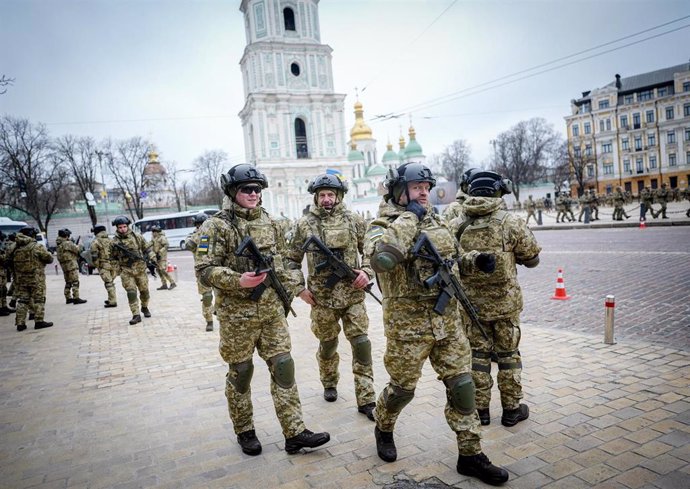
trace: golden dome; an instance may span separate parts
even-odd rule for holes
[[[399,147],[400,149],[404,149],[405,147],[405,138],[401,135],[399,139]]]
[[[148,154],[148,162],[143,171],[144,176],[148,176],[159,175],[163,176],[167,174],[167,170],[158,160],[158,153],[154,151],[150,151]]]
[[[356,141],[369,139],[373,139],[372,132],[368,125],[364,122],[363,111],[363,106],[361,102],[357,101],[354,106],[355,110],[355,123],[350,132],[352,141]]]

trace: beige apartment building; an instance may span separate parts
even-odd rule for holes
[[[581,98],[571,101],[572,114],[566,118],[568,144],[572,160],[584,163],[585,188],[595,188],[598,193],[611,193],[618,185],[636,195],[645,186],[658,187],[665,182],[672,188],[686,188],[690,179],[690,63],[679,65],[628,77],[615,76],[615,80],[603,87],[584,92]]]

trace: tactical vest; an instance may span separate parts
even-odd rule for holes
[[[252,220],[246,220],[241,218],[231,219],[229,215],[224,211],[215,215],[226,223],[229,224],[234,231],[231,241],[227,244],[228,248],[224,254],[224,259],[222,265],[230,268],[241,274],[242,273],[256,270],[256,266],[252,260],[246,257],[237,256],[235,252],[241,243],[242,239],[246,236],[250,236],[263,256],[272,257],[278,253],[278,240],[277,235],[279,231],[267,214],[262,209],[260,218]],[[274,269],[282,269],[282,260],[277,260],[281,263],[273,263]]]
[[[17,284],[35,284],[45,266],[45,262],[41,260],[39,246],[36,242],[32,242],[24,246],[19,246],[14,249],[12,256],[12,261],[15,274],[15,279]]]
[[[78,247],[67,238],[60,238],[57,239],[57,258],[64,272],[69,272],[77,269]]]
[[[312,214],[308,215],[306,218],[311,234],[316,236],[332,251],[348,265],[354,269],[359,269],[360,265],[360,261],[357,246],[358,241],[355,226],[349,211],[346,211],[334,218],[320,219]],[[309,251],[307,255],[308,272],[310,276],[326,276],[331,274],[330,270],[326,268],[319,273],[316,272],[315,268],[317,264],[325,261],[325,256],[321,253],[317,251]]]

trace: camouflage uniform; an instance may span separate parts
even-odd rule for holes
[[[568,217],[570,221],[575,221],[575,217],[572,208],[574,201],[570,196],[571,195],[565,195],[563,200],[564,206],[564,215]]]
[[[68,237],[59,237],[56,239],[57,251],[57,258],[62,269],[65,282],[64,295],[67,303],[71,303],[75,299],[79,299],[79,281],[78,258],[80,251],[80,247],[74,243]]]
[[[199,272],[195,270],[196,279],[198,292],[201,296],[202,308],[202,314],[208,325],[208,324],[213,322],[213,289],[203,284],[202,283],[199,277]],[[198,248],[201,236],[199,227],[185,240],[185,248],[193,253],[195,264],[197,263],[196,252]]]
[[[683,193],[686,200],[690,201],[690,186],[684,189]],[[690,207],[686,212],[686,217],[690,217]]]
[[[9,310],[7,306],[7,276],[6,272],[7,258],[7,252],[6,248],[7,244],[4,234],[0,233],[0,257],[0,316],[5,316],[10,314]]]
[[[590,205],[592,214],[592,220],[599,220],[598,205],[599,207],[599,199],[594,189],[590,189],[590,193],[591,199]]]
[[[655,212],[652,205],[653,203],[653,195],[649,187],[646,187],[641,190],[640,195],[640,200],[644,207],[644,212],[642,217],[645,218],[648,210],[654,218]]]
[[[270,388],[276,412],[285,437],[289,438],[297,435],[305,430],[298,391],[294,378],[286,382],[286,372],[294,372],[294,364],[290,353],[291,342],[283,304],[272,287],[266,288],[257,302],[250,300],[253,289],[241,288],[240,274],[256,269],[248,258],[235,256],[235,252],[244,236],[251,236],[263,254],[272,256],[276,274],[287,290],[294,289],[298,281],[283,265],[285,246],[279,227],[261,207],[246,209],[231,201],[218,213],[205,221],[199,230],[201,234],[196,253],[196,269],[203,285],[213,287],[216,298],[216,311],[220,324],[220,355],[229,366],[225,389],[230,417],[236,434],[254,430],[250,381],[253,370],[252,358],[255,348],[263,360],[267,362],[271,375]]]
[[[442,215],[445,220],[449,222],[462,214],[462,206],[464,202],[468,196],[460,187],[456,194],[456,201],[449,204],[443,212]]]
[[[666,183],[663,183],[661,188],[656,190],[655,195],[657,201],[661,206],[660,210],[655,213],[652,213],[654,218],[657,218],[660,214],[664,218],[669,218],[666,214],[667,208],[667,204],[669,201],[671,196]]]
[[[130,309],[133,316],[139,315],[139,300],[140,298],[142,311],[148,310],[148,306],[150,297],[148,279],[146,272],[147,268],[143,257],[147,257],[153,259],[149,243],[140,235],[129,228],[125,234],[115,233],[113,240],[113,246],[111,250],[111,258],[117,263],[120,273],[122,285],[126,292]],[[132,253],[143,258],[139,259],[135,259],[116,247],[115,244],[125,247]],[[139,292],[139,299],[137,296],[137,288]]]
[[[450,399],[448,386],[460,381],[474,392],[471,377],[471,349],[463,328],[463,317],[457,307],[447,307],[443,316],[432,312],[440,291],[424,288],[423,281],[435,271],[430,263],[411,256],[410,251],[422,231],[426,233],[444,258],[456,258],[458,253],[456,241],[447,224],[429,209],[422,219],[389,200],[381,203],[378,216],[369,226],[364,253],[370,257],[380,251],[384,245],[395,249],[403,258],[392,270],[377,275],[383,295],[383,315],[384,329],[387,340],[384,363],[391,379],[378,398],[375,413],[377,427],[383,432],[392,432],[398,417],[405,405],[411,401],[425,361],[428,357],[432,366],[446,386],[447,400],[445,407],[446,422],[456,434],[459,454],[465,456],[481,453],[479,421],[473,405],[460,410]]]
[[[308,289],[315,296],[316,304],[311,307],[311,329],[320,343],[316,356],[319,366],[321,382],[325,389],[336,387],[339,379],[339,356],[337,351],[338,337],[341,327],[338,321],[342,321],[342,329],[352,348],[352,369],[354,376],[356,400],[359,407],[375,402],[370,341],[367,337],[369,322],[364,302],[365,294],[363,290],[354,288],[348,280],[341,280],[331,289],[324,284],[333,271],[327,268],[317,273],[314,266],[325,259],[319,252],[307,252],[308,273]],[[362,217],[346,209],[343,203],[337,203],[330,212],[316,205],[312,205],[309,212],[297,222],[287,257],[291,268],[300,271],[304,253],[301,248],[308,238],[314,235],[333,251],[342,255],[342,259],[353,269],[364,271],[370,278],[374,275],[368,264],[368,258],[364,258],[361,266],[359,257],[364,247],[365,225]],[[299,289],[304,289],[304,281],[302,277]]]
[[[536,209],[536,204],[533,200],[531,195],[525,203],[525,207],[527,211],[526,223],[528,224],[529,222],[530,217],[532,217],[535,221],[536,223],[536,217],[535,213]]]
[[[97,233],[91,245],[90,250],[94,266],[99,270],[99,274],[103,282],[108,295],[107,304],[114,308],[117,304],[117,298],[114,281],[117,275],[117,271],[116,264],[111,260],[112,250],[112,243],[106,231],[101,231]]]
[[[43,322],[45,313],[46,283],[45,266],[53,262],[53,257],[44,247],[40,245],[33,238],[19,233],[16,238],[16,245],[10,258],[15,275],[14,286],[14,295],[17,300],[17,306],[15,323],[18,328],[24,326],[30,307],[33,307],[36,325]]]
[[[591,209],[591,205],[592,199],[588,191],[586,189],[580,198],[579,197],[580,211],[578,217],[578,222],[582,222],[583,215],[586,215],[586,211]],[[591,213],[590,211],[590,217]]]
[[[613,220],[623,221],[623,215],[625,215],[626,219],[630,217],[625,211],[624,207],[625,200],[625,196],[619,187],[614,194],[613,197],[614,210],[613,213]]]
[[[494,351],[498,358],[498,371],[497,379],[503,410],[517,409],[522,396],[521,375],[522,367],[519,346],[521,334],[519,316],[523,306],[522,295],[517,278],[516,264],[536,266],[541,249],[532,233],[521,218],[501,210],[500,198],[484,197],[470,197],[466,203],[466,212],[470,221],[459,238],[460,248],[466,252],[473,251],[493,254],[496,258],[496,270],[490,274],[477,271],[465,273],[467,269],[461,269],[461,281],[470,300],[476,308],[485,330],[489,337],[488,341],[477,328],[470,327],[468,333],[472,351],[472,373],[476,388],[477,409],[489,409],[492,384],[490,355]],[[457,220],[450,224],[456,233],[462,223]]]
[[[169,244],[164,232],[160,231],[153,231],[152,236],[151,247],[152,251],[155,256],[156,270],[161,280],[161,288],[164,289],[168,288],[168,281],[171,285],[171,289],[175,287],[176,283],[167,271],[167,256]]]
[[[565,222],[566,216],[565,207],[565,203],[567,198],[564,194],[560,193],[556,199],[556,207],[557,213],[556,218],[556,222]]]

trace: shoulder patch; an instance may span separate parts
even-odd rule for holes
[[[373,241],[377,241],[383,235],[385,231],[383,227],[379,226],[372,226],[367,232],[366,238],[369,240]]]
[[[209,239],[208,235],[201,235],[199,239],[199,243],[197,249],[197,254],[206,254],[208,253],[209,245]]]

